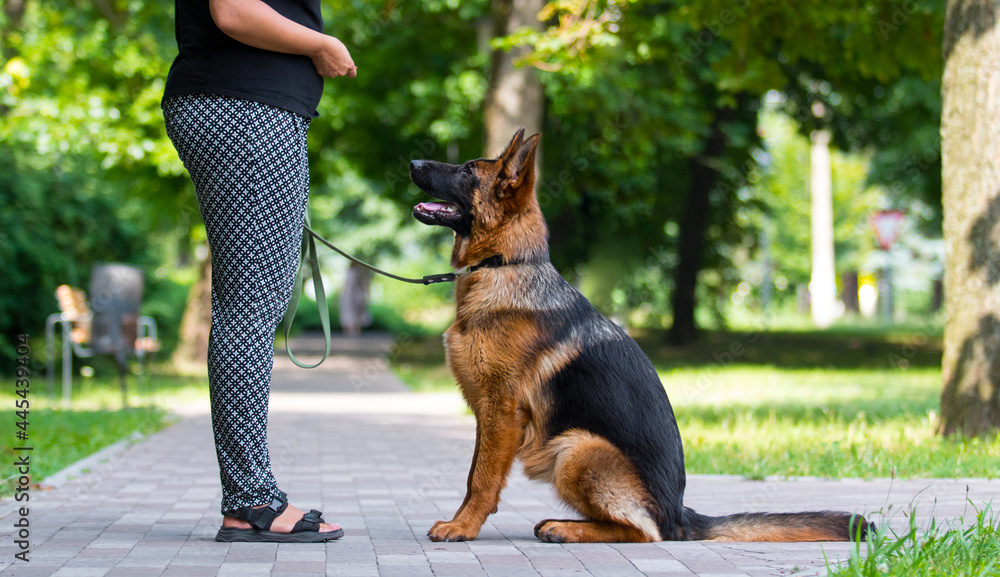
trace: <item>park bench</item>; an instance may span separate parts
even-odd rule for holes
[[[122,379],[123,404],[127,404],[125,394],[125,377],[127,357],[133,356],[140,361],[144,375],[148,375],[148,358],[160,349],[155,320],[150,317],[137,315],[141,291],[141,272],[125,265],[106,264],[95,267],[95,282],[100,282],[99,269],[110,270],[115,274],[125,276],[133,285],[138,284],[138,288],[130,287],[132,294],[125,298],[118,298],[113,295],[103,300],[101,309],[95,314],[85,292],[77,288],[62,285],[57,288],[55,294],[60,312],[49,315],[46,325],[46,339],[48,363],[47,370],[48,393],[52,396],[55,367],[55,325],[60,323],[62,330],[62,394],[64,402],[69,403],[71,399],[72,373],[72,357],[86,358],[101,355],[112,355],[118,360]]]

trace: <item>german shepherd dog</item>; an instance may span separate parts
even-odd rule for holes
[[[421,159],[410,162],[410,178],[420,189],[441,202],[423,202],[414,207],[413,216],[422,223],[449,227],[456,233],[451,262],[455,269],[467,271],[455,283],[456,319],[443,336],[450,368],[477,421],[476,442],[464,501],[451,521],[439,521],[427,532],[432,541],[475,540],[488,515],[495,512],[513,462],[519,457],[529,478],[553,484],[560,499],[585,517],[581,520],[543,520],[535,526],[535,535],[544,542],[651,542],[664,540],[795,541],[847,540],[864,536],[870,525],[861,517],[842,512],[756,513],[709,517],[683,506],[685,474],[681,439],[668,397],[651,362],[626,332],[601,314],[557,272],[549,260],[547,228],[534,192],[534,165],[539,133],[524,140],[522,127],[499,157],[454,165]]]

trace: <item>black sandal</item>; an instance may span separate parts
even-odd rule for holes
[[[287,543],[311,543],[324,542],[342,537],[344,533],[343,528],[327,532],[320,532],[320,523],[326,522],[321,518],[322,512],[312,509],[299,520],[288,533],[270,531],[271,523],[288,508],[287,495],[279,490],[279,497],[275,497],[269,505],[257,509],[247,506],[225,512],[225,516],[236,518],[249,523],[253,528],[249,529],[221,527],[214,540],[222,542],[264,542]]]

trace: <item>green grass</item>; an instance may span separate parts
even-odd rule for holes
[[[35,484],[82,458],[135,433],[150,434],[172,423],[169,407],[207,398],[207,384],[203,378],[152,376],[148,387],[143,386],[135,376],[129,377],[129,409],[121,410],[121,394],[117,378],[78,378],[74,379],[73,400],[68,406],[62,402],[58,391],[53,399],[47,396],[44,376],[40,375],[32,379],[28,420],[27,446],[31,446],[31,482]],[[10,388],[0,393],[0,406],[8,407],[9,416],[0,426],[0,461],[13,463],[16,434],[14,396]],[[13,492],[16,479],[6,477],[14,471],[0,471],[0,498]],[[54,389],[61,392],[61,383],[57,381]]]
[[[676,369],[660,373],[674,406],[684,444],[687,470],[692,473],[737,474],[757,479],[768,475],[838,477],[888,477],[894,472],[901,477],[995,477],[998,473],[996,464],[1000,459],[1000,439],[947,440],[935,434],[940,378],[937,369],[912,369],[905,371],[866,369],[785,369],[763,366],[737,366],[706,373],[699,369]]]
[[[153,374],[148,381],[137,375],[129,375],[127,379],[128,400],[129,406],[142,406],[153,405],[168,408],[178,405],[203,401],[208,398],[208,384],[206,376],[181,376],[170,374]],[[103,409],[116,410],[122,407],[122,394],[117,376],[112,375],[87,378],[78,375],[74,378],[72,386],[72,409]],[[32,379],[32,405],[59,408],[65,408],[62,398],[62,385],[58,378],[54,384],[54,392],[51,398],[46,394],[44,377],[40,376]],[[0,393],[1,399],[9,393]]]
[[[866,329],[854,331],[844,329],[831,333],[709,333],[694,347],[674,348],[663,345],[662,334],[652,333],[639,334],[638,341],[655,364],[674,407],[684,444],[687,470],[691,473],[742,475],[756,480],[769,475],[870,478],[896,476],[905,478],[934,477],[997,477],[1000,454],[1000,439],[949,440],[935,435],[941,385],[939,337],[928,332]],[[408,344],[392,361],[398,375],[415,391],[456,390],[444,361],[439,339]]]
[[[859,544],[848,562],[842,565],[828,564],[829,577],[1000,577],[1000,519],[987,507],[977,513],[975,523],[968,527],[964,527],[961,520],[952,528],[939,528],[934,520],[928,530],[919,532],[914,515],[909,514],[909,530],[900,535],[893,532],[878,535],[864,544]]]
[[[29,438],[25,444],[34,448],[30,453],[16,451],[5,443],[0,452],[3,463],[13,463],[16,456],[29,455],[31,463],[30,479],[33,485],[52,474],[81,459],[136,432],[147,434],[159,430],[166,422],[166,411],[153,406],[122,411],[96,410],[69,410],[35,409],[30,411],[29,426]],[[5,478],[0,485],[0,496],[7,496],[13,493],[17,480],[13,478]],[[14,432],[10,431],[4,437],[13,438]]]

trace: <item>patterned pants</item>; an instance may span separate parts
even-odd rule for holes
[[[280,494],[271,470],[267,441],[267,418],[275,331],[290,300],[298,263],[308,191],[306,133],[311,119],[267,105],[216,95],[171,96],[163,104],[167,132],[192,179],[207,233],[212,262],[212,321],[208,353],[208,366],[212,420],[222,487],[222,511],[269,502]]]

